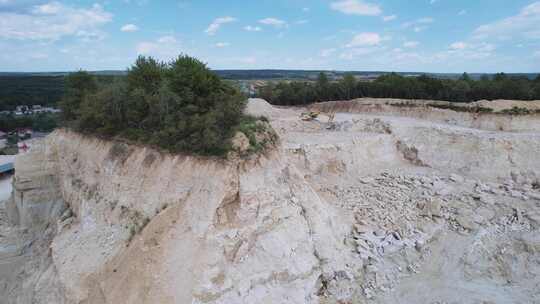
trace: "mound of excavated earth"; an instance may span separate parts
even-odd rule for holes
[[[267,116],[280,137],[280,146],[264,155],[247,159],[220,160],[170,155],[147,148],[87,137],[67,131],[56,131],[26,154],[17,157],[12,198],[0,206],[0,303],[149,303],[412,303],[540,303],[540,115],[511,116],[501,113],[474,113],[422,106],[408,106],[396,102],[364,100],[318,104],[309,108],[323,111],[316,120],[304,121],[299,116],[308,109],[275,107],[260,99],[251,99],[247,110],[250,114]],[[505,108],[504,101],[497,101],[496,108]],[[327,119],[336,112],[333,123]]]

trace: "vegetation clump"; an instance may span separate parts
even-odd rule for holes
[[[272,128],[269,123],[267,118],[263,116],[259,117],[247,116],[243,116],[238,125],[235,129],[238,132],[240,132],[246,136],[249,141],[249,148],[243,153],[244,155],[257,154],[272,146],[276,144],[278,140],[278,135]]]
[[[537,110],[532,110],[525,108],[515,106],[510,109],[505,109],[500,112],[504,114],[515,115],[526,115],[537,114],[540,112]]]
[[[182,55],[168,63],[160,62],[150,57],[139,57],[127,73],[127,77],[118,79],[107,85],[98,86],[93,76],[82,71],[69,75],[66,81],[66,94],[60,104],[66,126],[82,133],[110,137],[118,137],[139,143],[150,144],[174,153],[190,153],[206,156],[225,156],[232,149],[230,140],[248,118],[243,115],[246,98],[237,89],[221,79],[207,68],[205,64],[194,58]]]
[[[450,103],[451,104],[429,104],[430,108],[431,107],[447,110],[450,110],[458,112],[463,112],[474,113],[485,114],[492,113],[494,109],[479,106],[469,107],[465,105],[458,105]]]

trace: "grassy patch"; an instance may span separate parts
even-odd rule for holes
[[[540,114],[540,110],[533,110],[525,108],[514,106],[513,108],[509,109],[505,109],[500,112],[500,113],[504,114],[513,115],[523,115]]]
[[[278,140],[278,136],[269,123],[269,119],[263,116],[258,117],[250,116],[243,116],[238,125],[235,129],[235,131],[244,133],[249,140],[250,146],[246,154],[248,155],[255,154],[265,151],[266,149],[275,145]]]
[[[428,106],[435,108],[450,110],[457,112],[479,113],[491,113],[494,111],[493,110],[489,108],[481,107],[475,106],[477,107],[460,106],[456,105],[449,103],[451,104],[431,104]]]
[[[149,217],[143,215],[140,211],[136,210],[132,210],[124,206],[121,206],[121,211],[123,215],[127,215],[128,223],[125,228],[129,230],[129,236],[127,242],[128,246],[130,244],[134,237],[138,234],[148,225],[150,221]]]

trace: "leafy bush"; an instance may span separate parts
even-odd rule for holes
[[[509,109],[505,109],[501,111],[501,113],[513,115],[526,115],[533,114],[535,111],[527,109],[528,108],[523,108],[515,106],[513,108]]]
[[[473,107],[469,107],[462,105],[458,105],[450,103],[451,104],[431,104],[428,106],[432,107],[442,109],[452,110],[458,112],[481,113],[492,113],[494,109],[483,107],[477,106]]]
[[[81,71],[68,76],[66,83],[66,96],[60,104],[63,111],[66,125],[80,132],[108,137],[117,136],[133,141],[154,145],[172,152],[186,152],[209,156],[224,156],[231,149],[230,140],[243,118],[246,98],[235,88],[210,71],[204,63],[192,57],[182,55],[171,62],[163,63],[149,57],[139,57],[135,63],[129,70],[126,79],[119,79],[101,88],[95,87],[95,80],[90,74]]]
[[[246,154],[253,154],[261,152],[277,143],[278,137],[277,133],[273,130],[268,122],[267,118],[263,116],[259,117],[248,116],[244,116],[238,125],[235,129],[236,131],[241,132],[249,139],[250,147]]]

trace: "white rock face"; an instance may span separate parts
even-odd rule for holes
[[[92,300],[98,303],[253,303],[263,302],[280,303],[297,303],[316,302],[320,278],[332,277],[338,272],[347,273],[348,252],[338,237],[349,227],[341,227],[331,209],[327,208],[295,168],[290,166],[276,153],[257,163],[240,164],[160,154],[151,150],[90,139],[71,133],[58,131],[47,139],[42,147],[20,159],[22,169],[17,171],[15,200],[10,204],[14,223],[26,226],[30,223],[38,226],[58,219],[58,232],[51,245],[52,260],[68,303],[79,303]],[[61,205],[64,200],[74,215],[60,219],[60,214],[50,212],[51,206]],[[21,188],[20,183],[34,185],[44,183],[43,188]],[[55,160],[45,173],[43,159]],[[54,180],[42,181],[42,176],[55,176]],[[40,164],[39,169],[25,164]],[[30,191],[36,197],[24,195]],[[57,202],[60,193],[63,201]],[[23,199],[17,199],[19,193]]]
[[[332,125],[323,118],[308,123],[297,118],[304,109],[275,108],[260,100],[250,100],[248,113],[268,116],[281,139],[280,147],[264,156],[248,160],[213,160],[165,154],[151,149],[95,139],[60,130],[17,160],[13,197],[0,212],[0,297],[7,303],[397,303],[522,303],[540,301],[536,291],[540,273],[538,235],[540,216],[538,180],[540,139],[536,133],[507,133],[461,127],[407,117],[338,113]]]

